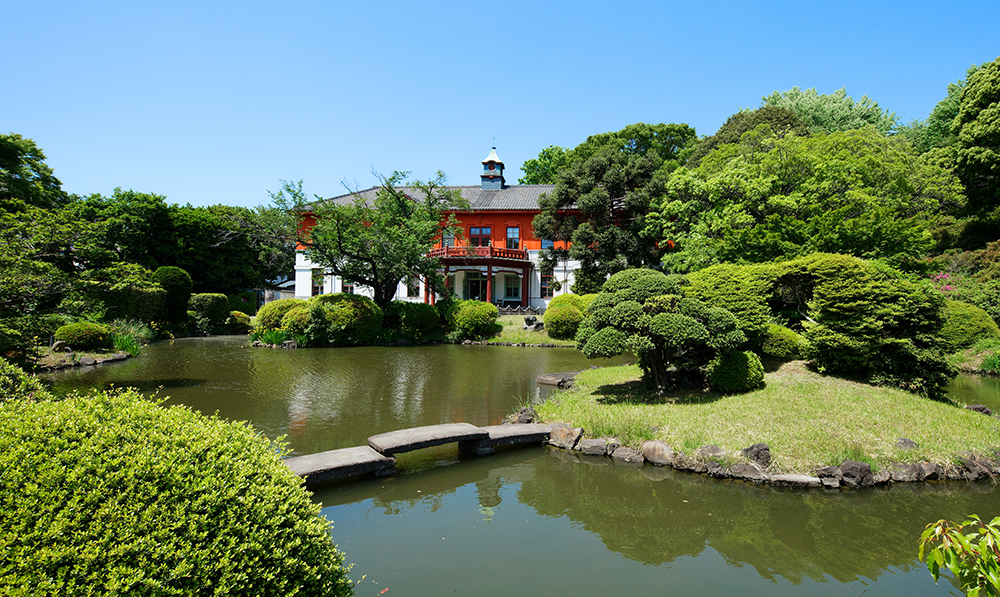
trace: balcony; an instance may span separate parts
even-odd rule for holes
[[[433,249],[427,254],[433,258],[468,259],[490,259],[503,260],[528,261],[527,251],[516,249],[498,248],[490,246],[488,247],[446,247]]]

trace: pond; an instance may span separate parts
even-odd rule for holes
[[[758,487],[648,466],[636,468],[546,447],[502,451],[493,457],[476,459],[445,446],[400,458],[404,471],[426,468],[428,461],[441,466],[420,473],[342,483],[316,492],[325,516],[334,522],[333,537],[355,567],[350,576],[359,581],[358,595],[404,595],[641,594],[645,593],[774,595],[797,594],[960,594],[945,580],[936,586],[916,557],[917,539],[925,524],[940,518],[960,519],[971,512],[992,519],[999,503],[991,483],[924,483],[860,491],[803,491]],[[538,374],[582,369],[595,364],[570,349],[464,346],[286,350],[249,349],[243,338],[220,337],[163,342],[147,347],[139,357],[124,363],[48,375],[58,391],[128,385],[170,396],[167,404],[182,403],[205,413],[249,421],[267,436],[286,435],[296,454],[364,444],[371,434],[405,427],[458,421],[492,425],[524,403],[545,399],[552,390],[533,381]],[[956,397],[966,403],[987,403],[988,387],[982,395]]]

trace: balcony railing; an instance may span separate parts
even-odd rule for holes
[[[527,252],[523,250],[491,247],[447,247],[432,249],[428,255],[434,258],[491,258],[517,260],[528,260]]]

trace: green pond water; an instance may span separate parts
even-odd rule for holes
[[[449,446],[401,456],[402,475],[341,483],[314,493],[334,527],[332,534],[354,569],[358,595],[589,595],[650,594],[715,595],[738,591],[743,595],[960,595],[947,580],[936,585],[916,558],[917,539],[925,524],[940,518],[960,519],[971,512],[989,518],[1000,514],[1000,496],[991,483],[925,483],[859,491],[784,490],[681,473],[650,466],[634,467],[545,447],[506,450],[487,458],[467,457]],[[248,421],[269,437],[285,435],[296,454],[360,445],[372,434],[412,426],[461,421],[492,425],[524,403],[544,400],[554,391],[533,381],[541,373],[579,370],[595,364],[570,349],[462,346],[287,350],[250,349],[242,337],[217,337],[156,343],[128,362],[47,375],[57,391],[131,385],[207,413]],[[995,379],[961,377],[952,384],[952,397],[1000,410],[1000,388]]]

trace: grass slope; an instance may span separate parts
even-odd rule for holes
[[[536,407],[541,419],[550,422],[560,421],[584,428],[587,437],[615,437],[625,445],[637,447],[646,439],[659,439],[689,456],[697,447],[712,443],[737,456],[742,448],[761,441],[769,446],[772,457],[771,472],[808,472],[818,466],[839,464],[846,458],[867,462],[875,468],[883,468],[895,462],[953,462],[956,454],[964,450],[991,457],[1000,447],[1000,419],[896,390],[876,387],[810,372],[801,361],[793,361],[766,375],[766,388],[738,395],[697,392],[662,398],[649,395],[640,382],[641,372],[636,365],[582,371],[573,388]],[[894,447],[901,436],[917,442],[918,448],[906,452]]]

